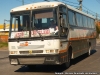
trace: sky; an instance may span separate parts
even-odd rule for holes
[[[0,24],[3,24],[4,23],[4,19],[9,20],[10,20],[10,11],[13,7],[14,8],[18,6],[21,6],[22,4],[22,0],[0,0]],[[94,14],[94,12],[99,14],[100,16],[100,0],[83,0],[82,3],[82,5],[85,7],[81,7],[86,10],[87,10],[92,13]],[[78,0],[58,0],[61,1],[68,3],[67,4],[75,6],[80,6],[77,4],[79,4]],[[28,4],[36,2],[40,2],[41,1],[42,3],[43,0],[24,0],[24,4]],[[9,22],[5,22],[8,23],[9,25]]]

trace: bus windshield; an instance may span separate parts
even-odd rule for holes
[[[29,37],[30,23],[30,11],[21,11],[19,12],[15,12],[11,13],[11,17],[10,28],[10,35],[8,35],[12,38],[22,38]]]
[[[57,19],[56,10],[52,9],[48,9],[46,10],[34,10],[33,13],[32,17],[33,19],[32,29],[34,32],[33,31],[34,36],[31,37],[33,37],[38,35],[38,32],[37,34],[36,30],[43,36],[54,36],[58,34],[54,34],[58,31]],[[35,27],[35,28],[34,29],[34,27]]]
[[[40,35],[43,36],[58,36],[58,31],[57,18],[56,11],[53,9],[48,9],[46,10],[33,10],[31,15],[30,12],[32,11],[23,11],[11,13],[11,21],[10,26],[11,26],[10,28],[11,32],[10,30],[10,35],[8,35],[12,38],[29,38],[29,31],[31,31],[31,37],[40,37]]]

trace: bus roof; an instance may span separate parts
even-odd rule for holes
[[[50,8],[48,7],[54,7],[59,5],[62,4],[64,5],[64,3],[60,2],[52,1],[54,2],[49,2],[45,1],[47,2],[39,2],[30,4],[24,5],[11,9],[10,13],[11,12],[22,11],[33,9],[37,9],[48,8],[46,7]]]
[[[46,8],[55,7],[62,4],[62,5],[66,5],[67,7],[68,8],[74,11],[82,14],[95,19],[92,15],[86,13],[75,8],[69,5],[67,5],[64,3],[55,1],[49,2],[45,1],[47,2],[39,2],[30,4],[24,5],[11,9],[10,13],[11,12],[23,11],[28,10],[35,9],[39,9]]]

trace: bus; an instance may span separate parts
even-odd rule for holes
[[[44,2],[40,2],[29,4],[24,5],[11,9],[10,14],[10,26],[8,44],[9,42],[9,60],[11,65],[25,65],[29,67],[30,68],[37,65],[63,65],[67,68],[71,66],[70,65],[71,60],[84,54],[91,55],[91,50],[95,49],[96,43],[96,36],[95,19],[93,16],[79,10],[62,2],[54,1],[49,1],[51,2],[45,1]],[[12,31],[12,26],[14,23],[14,28]]]

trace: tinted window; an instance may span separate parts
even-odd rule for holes
[[[76,17],[77,25],[83,27],[83,26],[82,23],[83,25],[82,20],[82,15],[77,13],[76,12]]]
[[[40,10],[34,11],[33,12],[33,23],[34,27],[33,25],[32,28],[33,30],[35,25],[36,28],[39,29],[46,29],[50,28],[52,23],[54,23],[55,26],[57,26],[57,20],[56,15],[56,11],[55,11],[52,9],[48,9],[46,10],[42,10],[38,11]]]
[[[77,25],[75,23],[75,19],[74,12],[70,11],[68,11],[69,20],[69,24],[72,25]]]
[[[94,28],[94,20],[92,18],[91,21],[92,28]]]
[[[88,27],[87,24],[87,17],[83,15],[83,25],[84,27]]]
[[[91,28],[91,20],[92,19],[88,18],[88,27]]]

